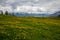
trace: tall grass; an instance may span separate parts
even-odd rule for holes
[[[60,18],[45,18],[31,17],[18,17],[10,16],[6,16],[0,15],[0,40],[60,40]]]

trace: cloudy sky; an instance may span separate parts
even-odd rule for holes
[[[6,10],[10,12],[23,12],[32,13],[30,12],[35,13],[50,13],[51,14],[59,10],[60,10],[60,0],[0,0],[0,10],[6,11]]]

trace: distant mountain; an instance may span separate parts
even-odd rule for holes
[[[50,15],[48,14],[39,14],[29,13],[31,14],[27,13],[16,13],[13,15],[18,16],[28,16],[39,17],[46,17]]]
[[[50,15],[56,17],[59,15],[60,15],[60,11],[58,11],[53,14]]]

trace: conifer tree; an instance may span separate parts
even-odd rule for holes
[[[7,10],[5,13],[5,15],[8,15],[9,14]]]

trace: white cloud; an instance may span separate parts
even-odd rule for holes
[[[38,6],[17,6],[17,9],[16,7],[15,12],[23,12],[34,13],[41,13],[42,11],[42,13],[46,11],[46,9],[42,7]]]
[[[5,13],[5,11],[12,12],[13,10],[14,9],[10,6],[1,6],[0,4],[0,10],[3,10]]]
[[[58,1],[54,1],[44,5],[41,6],[44,7],[46,8],[48,13],[53,13],[60,10],[60,1],[56,0]]]
[[[11,4],[15,2],[17,1],[15,0],[11,1],[13,0],[6,0],[6,3],[10,3]]]
[[[46,12],[51,13],[53,13],[59,10],[60,10],[60,0],[0,0],[0,6],[1,4],[0,9],[1,10],[5,10],[3,11],[7,10],[11,12],[12,12],[13,9],[14,11],[15,12],[27,12],[31,13],[29,12],[38,13],[43,12],[48,13]]]

